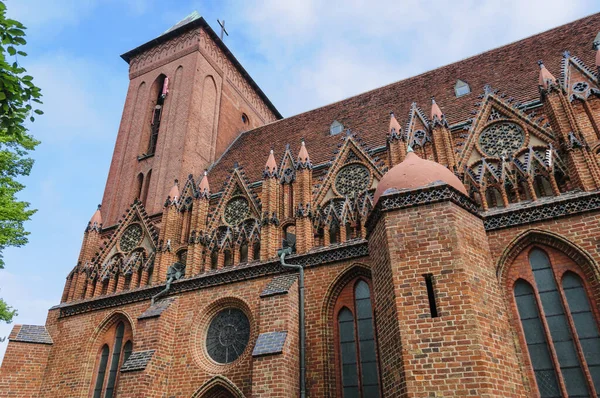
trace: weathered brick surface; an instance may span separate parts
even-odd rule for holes
[[[376,305],[381,309],[386,308],[386,314],[378,314],[378,334],[382,345],[381,356],[383,372],[384,391],[389,391],[393,395],[428,396],[432,394],[481,397],[504,396],[529,396],[516,367],[520,366],[511,342],[513,338],[502,292],[498,286],[482,220],[449,201],[435,204],[391,211],[383,215],[369,242],[372,254]],[[424,278],[425,274],[433,274],[439,317],[431,316]],[[401,345],[401,356],[387,348],[394,340]],[[389,250],[376,250],[386,244]]]
[[[286,233],[295,235],[297,253],[288,261],[305,263],[307,388],[309,398],[342,396],[337,312],[354,300],[352,284],[362,278],[371,286],[381,396],[392,397],[473,396],[482,397],[520,397],[538,394],[512,292],[515,279],[531,277],[526,255],[534,246],[546,250],[559,275],[570,269],[584,278],[597,321],[600,317],[600,215],[599,196],[600,98],[595,94],[575,99],[571,82],[582,80],[595,87],[597,78],[584,70],[594,63],[589,44],[600,28],[600,13],[554,30],[344,101],[274,123],[275,114],[214,37],[201,28],[151,44],[130,59],[130,83],[103,201],[104,226],[86,230],[79,260],[67,278],[60,305],[50,310],[45,326],[14,326],[0,374],[0,395],[24,397],[90,397],[97,376],[102,345],[114,345],[116,324],[125,323],[124,339],[133,343],[130,360],[119,364],[117,397],[293,397],[299,390],[299,313],[297,273],[280,267],[275,255]],[[433,142],[415,151],[460,173],[473,161],[465,147],[477,147],[477,136],[490,122],[492,103],[526,129],[526,144],[557,151],[567,167],[568,180],[560,188],[553,173],[549,177],[550,191],[536,193],[533,175],[523,175],[523,193],[499,183],[500,197],[476,205],[454,189],[436,197],[439,183],[402,193],[401,207],[372,213],[372,194],[387,167],[392,167],[406,157],[406,139],[402,134],[418,129],[427,130]],[[218,312],[231,306],[247,314],[252,331],[245,351],[231,364],[218,364],[208,356],[205,342],[208,325]],[[536,60],[542,58],[556,76],[563,49],[569,49],[589,66],[570,66],[569,85],[538,90]],[[170,79],[155,156],[138,159],[146,150],[150,132],[149,118],[161,73]],[[339,171],[350,163],[362,163],[369,172],[368,185],[354,199],[341,197],[335,184]],[[244,222],[230,226],[225,217],[226,204],[234,195],[247,199],[250,210]],[[432,120],[410,102],[428,103],[433,94],[451,123],[472,124],[467,141],[462,125],[451,127],[436,115]],[[174,282],[166,297],[151,306],[150,297],[166,287],[167,271],[176,260],[186,263],[185,280]],[[133,223],[145,224],[144,235],[135,250],[121,248],[124,229]],[[472,116],[470,104],[486,83],[505,92],[512,100],[486,89],[485,102]],[[262,174],[270,146],[283,157],[276,173]],[[405,131],[394,117],[388,130],[389,110],[409,113],[415,117]],[[329,136],[328,127],[335,118],[358,133]],[[453,85],[458,77],[469,82],[473,93],[455,99]],[[425,276],[431,274],[439,317],[432,317]],[[211,163],[210,187],[200,192],[196,178]],[[138,193],[137,175],[143,173],[142,202],[125,211]],[[299,161],[300,137],[305,137],[310,160]],[[179,179],[179,193],[164,203],[175,179]],[[143,267],[130,254],[140,248],[145,254]],[[471,197],[487,195],[484,182]],[[535,111],[521,109],[516,103],[528,103]],[[242,260],[242,248],[247,248],[247,259]]]

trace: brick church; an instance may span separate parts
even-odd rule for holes
[[[81,252],[66,280],[61,302],[50,309],[45,325],[14,325],[0,372],[1,397],[228,397],[599,397],[600,385],[600,13],[514,43],[312,111],[284,119],[203,17],[193,14],[163,34],[121,56],[129,65],[130,83],[102,202],[85,228]]]

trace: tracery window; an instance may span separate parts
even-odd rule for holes
[[[354,397],[363,398],[376,398],[380,396],[378,360],[375,328],[372,307],[371,287],[367,281],[361,278],[356,278],[345,286],[340,293],[334,310],[336,349],[337,385],[344,398]]]
[[[224,212],[224,219],[226,223],[232,226],[237,226],[241,222],[245,220],[250,214],[250,209],[248,201],[242,196],[236,196],[229,201],[226,206]]]
[[[518,124],[510,122],[499,122],[491,125],[483,130],[479,138],[479,145],[483,153],[488,156],[499,157],[512,155],[516,151],[521,148],[525,140],[525,134],[523,130]]]
[[[221,311],[211,320],[206,337],[206,346],[207,352],[211,359],[220,364],[227,364],[232,362],[242,355],[248,345],[250,334],[250,323],[248,318],[244,312],[237,308],[229,308]]]
[[[358,163],[353,163],[342,168],[338,173],[336,177],[334,186],[338,193],[344,196],[355,196],[368,188],[368,185],[370,181],[370,172],[368,168],[362,164]]]
[[[116,396],[120,368],[132,352],[131,327],[123,321],[119,321],[116,325],[111,328],[105,333],[101,339],[102,347],[97,360],[95,380],[94,381],[93,398],[111,398]]]
[[[549,256],[543,251],[535,247],[529,254],[529,262],[531,269],[531,275],[518,279],[514,286],[514,296],[527,350],[539,393],[542,398],[567,396],[576,397],[586,397],[591,395],[592,389],[600,392],[600,333],[584,283],[580,277],[572,271],[561,272],[551,264]]]

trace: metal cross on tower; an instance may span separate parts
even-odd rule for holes
[[[218,24],[222,27],[221,28],[220,38],[222,41],[224,37],[223,34],[224,34],[228,36],[228,33],[225,28],[225,20],[221,21],[217,19]]]

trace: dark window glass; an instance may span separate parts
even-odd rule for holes
[[[253,245],[253,260],[260,260],[260,242],[256,241]]]
[[[240,247],[240,262],[243,263],[247,262],[248,260],[248,245],[246,244],[242,244]]]
[[[340,356],[342,368],[342,385],[344,398],[353,397],[360,397],[358,382],[358,376],[357,361],[356,346],[354,326],[354,318],[351,312],[348,308],[343,308],[339,313],[338,318],[338,322],[340,342]]]
[[[365,281],[361,280],[356,284],[355,291],[356,310],[357,318],[360,362],[361,370],[361,384],[363,397],[379,397],[377,362],[371,302],[369,286]]]
[[[109,348],[107,344],[102,347],[100,362],[97,375],[93,398],[101,398],[101,395],[105,376],[106,370],[109,354]]]
[[[230,249],[226,249],[225,251],[224,249],[224,266],[231,266],[233,263],[233,258],[232,253]]]
[[[124,346],[123,351],[123,363],[125,363],[128,359],[130,356],[132,352],[132,343],[131,341],[127,341]]]
[[[530,262],[548,327],[550,332],[550,336],[556,352],[559,364],[568,393],[572,396],[588,396],[587,387],[584,374],[582,369],[561,300],[549,259],[543,251],[536,249],[530,253]]]
[[[115,341],[113,351],[107,385],[105,396],[105,398],[111,398],[114,396],[114,392],[115,386],[122,348],[122,343],[124,332],[124,323],[122,322],[117,325]]]
[[[230,308],[221,311],[213,318],[207,331],[206,344],[207,351],[210,357],[215,361],[222,364],[230,363],[236,360],[245,350],[248,344],[250,335],[250,324],[248,318],[242,310],[235,308]]]
[[[523,280],[519,280],[515,283],[514,290],[514,294],[530,357],[541,397],[546,398],[560,397],[561,394],[556,377],[556,374],[547,343],[543,327],[539,314],[533,289],[528,283]]]
[[[218,265],[218,252],[217,250],[213,250],[211,253],[211,269],[216,269]]]
[[[330,227],[329,236],[330,234],[330,244],[333,244],[338,243],[339,239],[338,240],[339,226],[336,222],[333,222]]]
[[[573,321],[593,382],[596,391],[600,393],[600,334],[598,330],[597,324],[591,311],[590,304],[581,279],[575,274],[571,272],[567,272],[563,278],[562,285]]]

